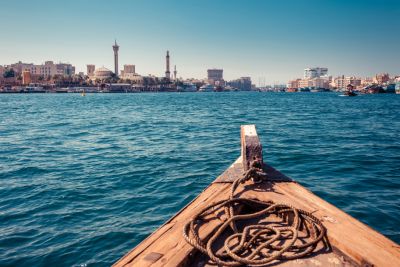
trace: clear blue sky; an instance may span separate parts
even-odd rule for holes
[[[333,75],[350,75],[371,76],[379,72],[387,72],[400,75],[400,0],[361,0],[357,1],[325,0],[244,0],[240,1],[226,0],[178,0],[92,1],[22,0],[0,2],[0,64],[8,64],[18,61],[40,63],[49,60],[69,62],[76,66],[78,71],[86,71],[86,63],[113,68],[113,53],[111,48],[115,37],[120,45],[120,68],[125,64],[135,64],[137,72],[144,75],[150,74],[163,75],[165,51],[170,49],[172,65],[177,65],[178,76],[202,78],[206,76],[206,68],[223,68],[226,80],[244,76],[252,76],[253,82],[258,83],[260,77],[265,77],[266,83],[285,82],[290,78],[301,77],[305,66],[326,66]]]

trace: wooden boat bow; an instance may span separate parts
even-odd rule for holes
[[[253,165],[255,161],[262,164],[262,168],[269,178],[258,183],[246,184],[242,190],[238,190],[241,197],[263,201],[268,201],[272,200],[277,203],[287,203],[299,209],[308,211],[322,222],[327,230],[326,235],[330,245],[326,248],[326,244],[319,244],[315,251],[307,257],[293,260],[278,260],[270,263],[265,266],[389,266],[400,266],[400,246],[334,206],[323,200],[305,188],[272,167],[264,163],[262,147],[254,125],[243,125],[241,129],[241,156],[199,195],[153,233],[113,265],[117,267],[122,266],[215,266],[210,260],[191,245],[183,239],[182,230],[187,222],[208,205],[228,199],[231,193],[232,183],[243,177],[243,173]],[[216,215],[216,219],[210,221],[199,228],[199,237],[206,240],[213,234],[217,226],[226,219]]]

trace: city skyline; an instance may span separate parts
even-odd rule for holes
[[[178,68],[180,78],[204,78],[208,68],[224,68],[224,76],[228,80],[250,75],[256,84],[261,77],[265,83],[284,83],[288,80],[302,75],[302,70],[307,67],[322,66],[329,67],[330,75],[355,75],[364,77],[383,72],[400,73],[400,55],[397,48],[400,38],[396,32],[400,25],[396,15],[400,10],[399,1],[323,1],[286,1],[282,3],[259,1],[230,1],[228,6],[225,1],[185,2],[137,1],[133,3],[118,0],[117,4],[100,1],[93,3],[73,1],[61,4],[48,1],[29,2],[25,1],[3,3],[0,12],[0,29],[5,33],[12,22],[13,31],[8,33],[0,45],[0,64],[10,64],[18,61],[40,63],[49,60],[67,62],[76,66],[76,72],[86,72],[86,64],[92,64],[114,69],[113,55],[110,47],[116,38],[121,47],[119,53],[119,67],[128,64],[134,64],[138,73],[144,75],[153,74],[161,77],[165,75],[165,51],[169,50],[173,55],[170,63]],[[19,13],[23,20],[15,20],[14,15]],[[34,18],[37,23],[25,23]]]

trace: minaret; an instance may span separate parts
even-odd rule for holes
[[[118,53],[119,47],[115,39],[115,44],[113,45],[114,57],[114,65],[115,75],[118,76]]]
[[[174,65],[174,80],[177,80],[177,74],[176,65]]]
[[[166,60],[166,68],[165,77],[168,79],[170,79],[170,60],[169,51],[167,51]]]

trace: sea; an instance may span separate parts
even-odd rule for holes
[[[265,161],[327,201],[335,205],[396,242],[400,243],[400,95],[387,94],[340,97],[335,93],[288,93],[233,92],[229,93],[153,93],[131,94],[88,94],[84,97],[78,94],[0,94],[0,266],[110,266],[194,198],[240,155],[240,124],[255,124],[263,145]]]

